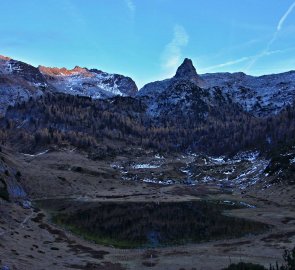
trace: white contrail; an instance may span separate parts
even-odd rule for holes
[[[207,72],[213,70],[213,71],[217,69],[225,67],[230,66],[241,63],[246,61],[255,59],[262,56],[261,53],[257,55],[255,55],[242,57],[238,59],[234,60],[227,61],[227,62],[211,66],[208,67],[201,70],[202,74],[204,72]],[[271,51],[263,52],[263,56],[266,56],[274,54],[281,53],[285,52],[287,50],[275,50]]]
[[[293,10],[295,7],[295,1],[289,8],[286,12],[282,17],[279,22],[277,26],[277,31],[280,31],[285,21],[289,15]]]
[[[267,54],[272,44],[276,41],[278,34],[281,30],[283,26],[284,23],[295,7],[295,2],[293,2],[293,3],[284,14],[279,21],[277,25],[276,30],[273,35],[271,39],[267,44],[264,50],[254,58],[251,61],[247,66],[245,71],[249,71],[251,68],[259,59]]]
[[[215,65],[202,69],[202,72],[206,72],[211,70],[215,70],[220,68],[234,65],[240,63],[244,62],[252,58],[250,57],[243,57],[235,60],[231,60],[227,62]]]

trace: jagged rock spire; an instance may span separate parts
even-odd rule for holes
[[[183,62],[178,68],[176,73],[175,78],[192,78],[198,76],[198,75],[191,59],[185,58]]]

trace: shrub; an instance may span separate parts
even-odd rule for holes
[[[222,269],[225,270],[266,270],[266,268],[264,266],[256,264],[240,262],[241,263],[236,264],[232,264],[226,268]]]
[[[3,200],[9,201],[9,194],[7,190],[7,186],[6,182],[2,179],[0,177],[0,198],[5,199]]]
[[[295,246],[292,251],[285,250],[283,257],[285,262],[286,263],[282,266],[281,266],[280,270],[295,270]]]
[[[284,263],[283,265],[279,266],[278,263],[274,266],[270,265],[269,270],[295,270],[295,246],[292,251],[286,250],[285,250],[283,255]],[[264,266],[256,264],[240,262],[241,263],[236,264],[232,264],[225,268],[221,270],[267,270]]]

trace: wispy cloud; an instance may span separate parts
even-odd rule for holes
[[[172,76],[175,72],[177,68],[180,64],[182,60],[182,49],[188,44],[189,40],[189,36],[184,27],[180,25],[175,25],[173,31],[173,37],[172,39],[166,46],[162,56],[162,67],[166,74],[164,75],[168,76]]]
[[[202,73],[204,72],[215,71],[221,68],[226,67],[232,66],[238,64],[248,61],[252,61],[258,57],[261,57],[261,54],[256,54],[258,55],[247,56],[239,58],[234,60],[230,60],[224,63],[219,64],[207,67],[202,69],[201,71]],[[272,54],[283,53],[290,49],[285,49],[287,50],[276,50],[264,52],[263,51],[264,55],[262,56],[274,55]]]
[[[134,14],[136,10],[136,8],[135,4],[133,0],[125,0],[126,5],[129,10],[132,14]]]
[[[254,58],[251,60],[246,69],[248,72],[253,66],[261,57],[266,56],[272,45],[276,40],[279,33],[281,31],[284,24],[284,23],[295,7],[295,2],[293,2],[293,3],[283,15],[280,19],[277,25],[276,30],[273,34],[272,38],[270,40],[267,44],[264,50]]]

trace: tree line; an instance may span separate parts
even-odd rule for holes
[[[267,118],[257,118],[245,112],[237,105],[228,103],[223,103],[208,107],[205,118],[198,117],[200,111],[186,115],[172,111],[170,116],[166,113],[154,119],[146,112],[147,106],[141,99],[117,97],[106,100],[92,100],[91,98],[61,94],[48,94],[36,99],[31,99],[13,107],[9,107],[5,117],[1,119],[0,142],[11,145],[21,150],[31,151],[52,145],[72,145],[86,150],[110,147],[118,150],[128,146],[138,146],[157,150],[161,152],[170,151],[182,151],[187,150],[217,154],[234,153],[238,151],[254,148],[266,150],[275,146],[280,143],[294,138],[295,130],[295,110],[294,105],[286,107],[280,114],[271,116]]]

